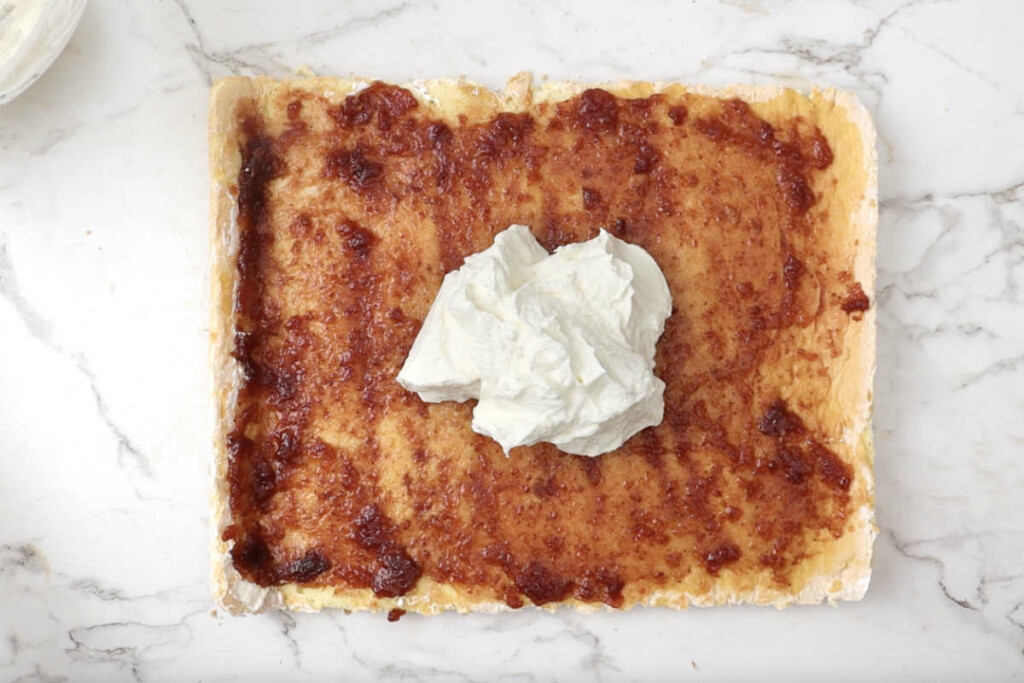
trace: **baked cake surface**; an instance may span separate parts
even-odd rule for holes
[[[577,607],[754,603],[779,605],[860,598],[867,587],[874,534],[870,415],[874,361],[875,158],[873,129],[862,107],[846,93],[738,87],[718,90],[649,83],[532,85],[520,75],[500,94],[454,79],[397,86],[360,80],[234,78],[220,81],[212,92],[210,124],[213,233],[212,355],[217,406],[213,514],[214,592],[221,605],[236,613],[274,607],[439,611],[567,604]],[[598,458],[567,455],[548,445],[516,448],[507,459],[497,444],[470,430],[472,404],[425,404],[394,381],[445,274],[514,222],[528,225],[547,248],[591,238],[602,228],[649,251],[665,273],[675,304],[658,347],[656,373],[666,382],[664,421]]]

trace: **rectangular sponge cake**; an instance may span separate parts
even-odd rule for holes
[[[216,599],[236,614],[269,608],[460,611],[567,605],[580,609],[756,603],[778,605],[861,598],[867,588],[874,535],[871,412],[875,325],[874,262],[877,215],[874,131],[865,111],[849,93],[755,87],[703,88],[663,83],[533,84],[523,74],[498,93],[461,80],[419,81],[402,87],[359,79],[224,79],[213,88],[210,117],[212,204],[212,365],[217,410],[213,506],[213,576]],[[547,444],[516,448],[506,458],[498,444],[470,430],[472,403],[427,404],[394,381],[443,278],[510,224],[526,224],[546,248],[589,239],[602,228],[649,251],[667,277],[674,305],[657,349],[656,374],[666,382],[664,421],[596,459],[566,454]]]

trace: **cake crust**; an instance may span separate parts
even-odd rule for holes
[[[399,90],[413,101],[363,107],[355,98],[382,85],[356,79],[224,79],[212,90],[210,116],[212,293],[211,355],[217,416],[214,443],[212,522],[213,594],[233,614],[269,608],[492,611],[531,604],[551,609],[749,603],[774,605],[860,599],[867,588],[874,536],[871,413],[874,354],[874,270],[877,176],[873,129],[865,109],[849,93],[743,86],[715,89],[666,83],[541,84],[519,75],[500,94],[461,80],[418,81]],[[600,475],[551,448],[514,449],[507,478],[480,473],[506,464],[499,448],[469,431],[468,406],[426,406],[384,382],[399,366],[442,276],[492,237],[512,213],[534,229],[549,248],[607,227],[648,249],[665,270],[677,308],[659,350],[659,373],[666,382],[666,424],[601,459]],[[390,306],[395,338],[371,388],[387,397],[353,409],[350,377],[306,387],[311,356],[303,356],[298,384],[252,390],[253,378],[273,366],[271,343],[251,354],[240,339],[251,333],[251,299],[276,310],[278,343],[289,319],[301,328],[331,307],[293,268],[281,249],[304,254],[323,222],[335,228],[323,264],[383,258],[387,266],[417,275],[409,291],[371,292]],[[476,125],[502,134],[472,137],[480,158],[462,155],[466,165],[487,164],[492,182],[478,194],[515,208],[467,227],[465,209],[456,218],[465,235],[442,231],[445,207],[421,198],[417,163]],[[267,501],[254,468],[281,437],[274,429],[295,392],[330,389],[299,432],[300,462],[319,447],[317,468],[273,462]],[[515,547],[516,515],[568,514],[559,501],[591,504],[611,495],[612,509],[552,524],[539,547]],[[629,147],[629,183],[619,195],[587,154],[586,138]],[[402,127],[423,129],[426,149],[363,146],[360,128]],[[777,257],[776,279],[735,282],[738,294],[701,288],[708,273],[763,273],[743,259]],[[514,474],[525,490],[477,490],[452,508],[432,508],[422,488],[446,475],[437,495],[452,495],[478,480],[507,484]],[[450,542],[454,516],[462,515],[467,552],[440,559],[424,517],[446,518],[443,537]],[[721,203],[709,188],[741,186],[758,178],[775,178],[761,206]],[[246,231],[264,234],[265,285],[246,292]],[[376,483],[372,500],[339,484],[333,464],[353,459],[356,479],[371,473]],[[659,206],[649,181],[669,172],[686,201]],[[323,343],[324,329],[307,330],[306,343],[343,353],[355,337],[349,332]],[[473,523],[483,510],[474,501],[497,495],[500,517],[489,526]],[[756,337],[758,361],[733,380],[736,356]],[[638,480],[634,503],[619,501],[607,486]],[[562,120],[576,122],[575,149],[560,150]],[[431,444],[456,445],[453,457],[432,464]],[[350,514],[316,524],[310,509],[350,510]],[[254,205],[245,185],[260,168],[266,174]],[[787,154],[802,158],[805,179],[787,176]],[[743,150],[765,134],[762,123],[773,127],[772,148]],[[544,182],[561,173],[581,186],[554,190]],[[778,510],[798,504],[811,507],[805,516],[784,520]],[[765,173],[743,176],[744,155],[759,159]],[[618,547],[600,545],[594,532],[618,531]],[[355,422],[369,409],[380,422],[369,432]],[[758,522],[799,527],[810,519],[814,528],[758,530]],[[443,161],[432,160],[432,181],[443,188]],[[682,154],[705,155],[689,177]],[[716,305],[728,335],[711,335]],[[248,406],[262,417],[242,426],[239,419]],[[392,238],[398,218],[414,233]],[[656,232],[654,227],[686,224],[684,232]],[[327,196],[333,209],[322,217],[308,208],[324,206]],[[587,554],[597,555],[579,565],[565,556]],[[530,138],[531,152],[518,151],[519,137]],[[707,157],[708,140],[727,152]],[[274,161],[258,162],[265,141]],[[360,274],[346,271],[343,283],[351,287]],[[359,450],[370,435],[373,455]],[[605,156],[612,171],[624,162]],[[732,241],[742,229],[748,246]],[[705,479],[717,490],[699,492]],[[252,525],[263,534],[253,546]],[[647,106],[647,118],[629,108]],[[763,484],[773,493],[750,493]]]

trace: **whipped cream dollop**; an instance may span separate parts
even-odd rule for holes
[[[461,268],[447,274],[398,377],[399,383],[428,402],[479,400],[473,412],[472,430],[495,439],[507,453],[513,447],[548,441],[567,453],[595,456],[617,448],[640,429],[662,422],[664,383],[654,375],[654,350],[672,306],[671,295],[662,271],[648,253],[603,231],[590,241],[562,246],[549,255],[525,226],[513,225],[496,236],[493,246],[467,258]]]

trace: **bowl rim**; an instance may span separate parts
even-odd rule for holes
[[[10,74],[13,80],[7,85],[0,83],[0,108],[13,101],[45,74],[65,49],[73,36],[84,14],[88,0],[69,0],[48,3],[27,37],[25,42],[45,43],[46,47],[34,61],[28,62],[29,68],[25,69],[26,60],[25,49],[19,48],[11,58],[22,61],[12,67]],[[51,20],[55,9],[61,12],[57,20]],[[60,40],[49,42],[54,35],[60,36]],[[49,21],[53,21],[50,25],[43,27]]]

